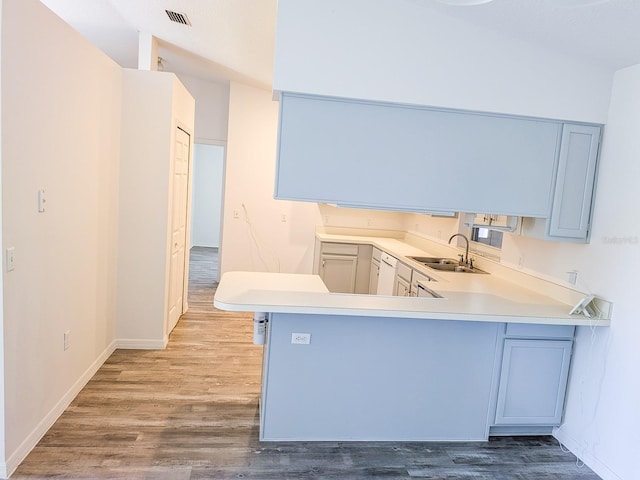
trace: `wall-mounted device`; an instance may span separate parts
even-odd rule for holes
[[[587,295],[577,303],[569,313],[571,315],[575,315],[584,314],[584,316],[591,318],[598,317],[597,308],[594,303],[596,297],[593,295]]]

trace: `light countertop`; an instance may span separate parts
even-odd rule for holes
[[[567,314],[572,307],[490,275],[447,274],[456,276],[456,281],[438,282],[436,290],[446,298],[423,298],[331,293],[327,289],[319,276],[315,275],[250,272],[229,272],[224,274],[216,291],[214,305],[222,310],[241,311],[382,317],[499,322],[563,325],[591,325],[604,326],[609,325],[609,320],[597,320]],[[482,276],[482,281],[467,278]]]

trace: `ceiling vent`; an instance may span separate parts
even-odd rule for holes
[[[165,10],[168,16],[171,21],[185,25],[191,26],[191,24],[186,14],[172,11],[168,10]]]

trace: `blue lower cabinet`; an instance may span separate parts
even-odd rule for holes
[[[500,374],[495,420],[495,425],[511,425],[515,426],[532,425],[557,426],[561,423],[573,341],[569,340],[513,339],[505,339]]]

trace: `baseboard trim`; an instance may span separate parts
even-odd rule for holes
[[[70,404],[77,395],[109,357],[116,350],[116,343],[114,340],[94,361],[90,366],[39,423],[36,427],[19,446],[7,459],[6,464],[0,464],[0,474],[2,474],[2,478],[7,478],[13,473]]]
[[[167,344],[163,338],[163,340],[147,339],[116,339],[115,342],[115,347],[118,349],[139,349],[152,350],[165,349]]]
[[[489,436],[519,436],[542,435],[551,435],[553,432],[553,426],[491,426],[489,432]]]
[[[565,431],[560,428],[554,430],[553,435],[559,442],[604,480],[622,480],[622,478],[615,473],[605,464],[594,455],[581,446],[578,440],[568,435]]]

